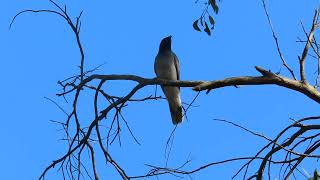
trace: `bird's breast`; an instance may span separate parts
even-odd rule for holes
[[[158,56],[156,57],[155,66],[155,72],[157,76],[157,77],[165,79],[176,80],[177,80],[177,73],[175,68],[174,59],[172,56]]]

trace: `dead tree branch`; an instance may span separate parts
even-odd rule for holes
[[[262,0],[262,4],[263,4],[264,11],[267,17],[269,26],[272,32],[272,35],[274,40],[276,44],[278,54],[282,62],[283,66],[285,66],[285,67],[290,73],[293,79],[296,80],[296,78],[294,72],[290,66],[288,64],[283,56],[283,54],[280,48],[280,47],[277,35],[276,34],[273,26],[271,20],[269,13],[268,13],[265,0]]]
[[[312,43],[314,38],[314,34],[317,28],[319,27],[318,22],[319,11],[317,10],[316,9],[313,19],[313,21],[310,32],[308,36],[307,41],[303,50],[301,57],[299,57],[300,67],[300,74],[302,83],[306,84],[307,82],[305,75],[305,61],[307,57],[308,53],[308,51]]]

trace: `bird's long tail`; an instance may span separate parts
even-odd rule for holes
[[[182,108],[181,104],[169,104],[171,115],[173,124],[176,124],[174,125],[181,123],[183,118]]]
[[[171,115],[172,121],[175,125],[182,122],[183,118],[182,105],[180,95],[180,89],[177,87],[169,87],[161,86],[162,89],[168,101]]]

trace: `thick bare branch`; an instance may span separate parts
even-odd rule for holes
[[[307,96],[311,99],[319,103],[320,103],[320,94],[318,90],[311,86],[307,84],[301,83],[300,81],[289,79],[285,77],[275,74],[260,67],[255,67],[257,71],[258,71],[263,75],[261,76],[247,76],[235,77],[227,78],[222,80],[218,80],[207,82],[205,82],[199,85],[194,87],[193,90],[198,91],[208,90],[208,92],[213,89],[215,89],[229,86],[246,85],[266,85],[268,84],[281,86],[289,89],[297,91]]]
[[[318,90],[311,86],[307,84],[301,83],[300,81],[294,80],[275,74],[260,67],[256,66],[256,70],[262,74],[262,76],[245,76],[233,77],[220,80],[208,81],[176,81],[160,79],[155,78],[151,79],[145,78],[139,76],[131,75],[97,75],[99,74],[92,75],[82,81],[79,85],[74,87],[68,91],[60,93],[56,95],[61,96],[67,94],[75,90],[84,86],[88,83],[94,80],[128,80],[138,82],[141,86],[154,85],[178,86],[181,87],[193,87],[193,90],[200,91],[207,90],[208,92],[213,89],[231,86],[246,85],[276,85],[284,87],[293,90],[297,91],[307,96],[316,102],[320,103],[320,94]]]

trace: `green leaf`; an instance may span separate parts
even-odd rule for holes
[[[212,16],[209,16],[209,20],[212,26],[211,29],[214,29],[215,22]]]
[[[209,4],[210,4],[213,10],[216,14],[218,14],[219,8],[217,5],[215,0],[209,0]]]
[[[211,36],[211,32],[208,26],[207,22],[205,22],[205,27],[204,31],[210,36]]]
[[[213,9],[216,14],[218,14],[219,8],[215,3],[215,7],[214,5]]]
[[[194,20],[193,27],[196,31],[201,31],[201,30],[198,25],[198,23],[199,19],[195,21]]]

